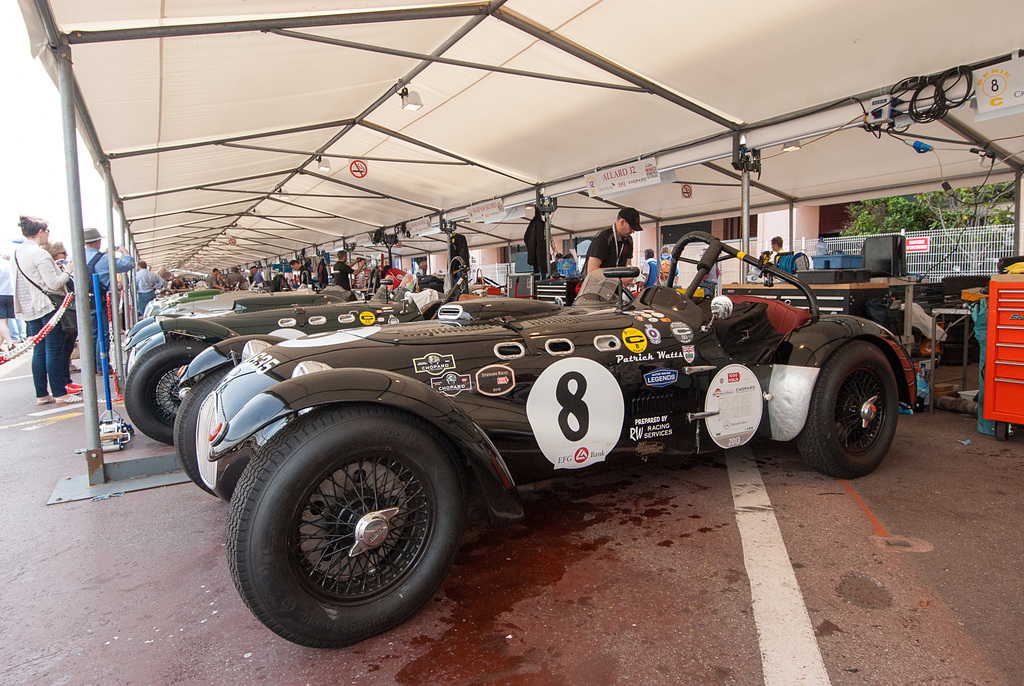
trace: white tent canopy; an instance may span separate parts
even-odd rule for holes
[[[670,0],[519,0],[426,4],[401,0],[312,0],[227,2],[212,0],[19,0],[33,43],[54,74],[55,50],[67,40],[78,88],[77,121],[98,163],[109,164],[116,199],[140,254],[155,265],[238,264],[293,254],[304,247],[367,244],[369,232],[426,217],[454,222],[473,248],[521,241],[526,219],[474,224],[469,206],[500,198],[506,209],[534,203],[538,192],[560,199],[552,220],[554,236],[604,228],[620,205],[635,205],[650,222],[675,223],[737,214],[741,202],[737,177],[730,164],[737,133],[762,155],[762,171],[749,193],[753,212],[828,202],[1016,178],[1019,187],[1024,148],[1024,113],[979,122],[969,103],[933,123],[912,124],[898,136],[864,130],[864,102],[914,75],[936,75],[962,65],[973,67],[975,82],[986,69],[1011,59],[1024,44],[1024,4],[1017,0],[980,0],[972,5],[946,0],[840,2],[836,0],[726,1],[700,4]],[[656,161],[662,183],[617,197],[588,197],[585,177],[597,169],[643,159]],[[444,250],[443,235],[404,241],[419,252]],[[402,108],[402,89],[420,97],[423,107],[413,112]],[[915,139],[931,143],[935,150],[921,154],[908,145]],[[781,155],[783,143],[800,138],[801,149]],[[990,150],[996,157],[982,159],[971,148]],[[683,182],[695,190],[687,198],[679,191]]]

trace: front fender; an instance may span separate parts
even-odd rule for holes
[[[254,335],[236,336],[218,342],[199,353],[191,362],[179,382],[183,386],[191,386],[193,381],[197,378],[223,366],[237,364],[241,359],[241,354],[246,342],[253,340],[262,340],[275,344],[283,340],[279,337],[262,334],[252,334]]]
[[[163,330],[159,322],[153,319],[144,320],[146,323],[141,322],[132,328],[131,332],[125,337],[124,350],[127,353],[142,344],[148,339],[156,335],[162,334]]]
[[[165,334],[185,336],[202,340],[212,344],[237,335],[233,330],[209,318],[198,318],[184,317],[164,320],[160,322],[162,328]]]
[[[145,338],[140,338],[132,343],[127,352],[126,374],[130,375],[135,363],[142,355],[151,350],[162,345],[166,342],[166,338],[164,334],[161,330],[157,331]]]
[[[336,403],[370,403],[387,405],[421,417],[453,441],[464,456],[478,482],[493,520],[506,522],[522,518],[523,510],[516,494],[515,485],[506,464],[486,434],[459,407],[420,381],[387,371],[361,368],[351,368],[325,371],[280,382],[248,401],[234,416],[229,418],[223,439],[211,451],[212,459],[217,459],[267,425],[305,409]]]

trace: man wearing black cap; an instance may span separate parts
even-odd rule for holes
[[[633,242],[630,234],[636,231],[642,231],[639,213],[635,208],[627,207],[621,209],[613,226],[597,234],[592,241],[587,252],[586,269],[586,274],[602,276],[605,268],[626,266],[633,256]]]

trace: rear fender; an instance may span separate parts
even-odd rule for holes
[[[791,365],[821,367],[828,358],[843,345],[853,340],[862,340],[876,346],[886,357],[896,380],[900,402],[911,404],[915,394],[915,377],[912,363],[900,344],[888,330],[868,320],[846,315],[830,315],[817,322],[800,327],[789,334],[777,348],[772,362]]]
[[[247,439],[267,425],[306,409],[340,403],[367,403],[387,405],[422,418],[453,442],[477,481],[493,522],[509,522],[522,518],[523,512],[512,477],[500,454],[485,433],[459,408],[448,399],[421,382],[392,372],[360,368],[323,371],[278,383],[250,400],[229,421],[223,438],[212,450],[214,460]]]

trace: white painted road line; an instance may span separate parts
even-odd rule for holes
[[[756,465],[748,451],[729,451],[727,461],[738,529],[741,537],[745,565],[751,588],[752,604],[761,653],[765,686],[826,686],[830,683],[804,602],[769,498]]]

